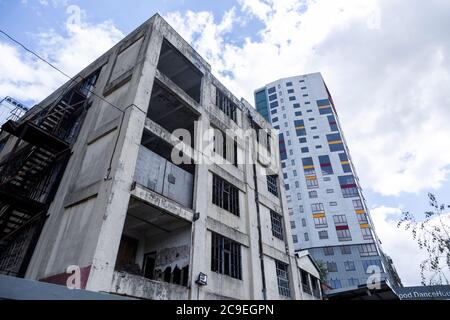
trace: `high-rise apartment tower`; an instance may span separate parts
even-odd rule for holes
[[[393,285],[398,285],[398,277],[393,273],[385,271],[395,270],[381,250],[367,206],[344,137],[333,100],[320,73],[282,79],[271,83],[255,91],[256,108],[279,132],[280,156],[290,218],[290,226],[296,250],[308,250],[316,261],[326,267],[328,284],[331,288],[336,289],[366,284],[369,276],[374,272],[381,271],[381,279],[388,278]]]

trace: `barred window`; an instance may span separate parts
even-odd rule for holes
[[[235,187],[223,179],[216,175],[213,175],[213,198],[212,200],[214,204],[228,211],[237,216],[239,216],[239,190]]]
[[[212,233],[212,242],[211,265],[211,271],[230,276],[237,279],[242,280],[241,255],[241,245],[234,241],[220,235],[216,233]]]
[[[312,293],[310,285],[310,278],[309,274],[305,271],[301,269],[301,279],[303,291],[309,294],[313,294]]]
[[[229,98],[220,90],[216,87],[216,106],[222,111],[232,120],[236,123],[236,113],[237,107],[235,103]]]
[[[273,236],[281,240],[284,240],[284,234],[283,229],[282,216],[279,214],[273,211],[271,211],[271,215],[272,231]]]
[[[268,191],[274,195],[278,197],[278,192],[277,175],[268,175],[267,178],[267,183]]]
[[[276,271],[277,277],[279,294],[286,297],[291,297],[290,290],[288,265],[279,261],[275,260]]]

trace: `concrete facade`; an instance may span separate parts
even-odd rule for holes
[[[365,284],[369,278],[383,280],[388,278],[393,285],[399,285],[400,281],[390,260],[382,252],[368,208],[343,133],[332,97],[320,73],[285,78],[275,81],[255,91],[256,108],[279,132],[280,148],[284,182],[286,190],[291,230],[296,251],[308,250],[316,262],[323,265],[327,270],[327,283],[330,288],[337,289]]]
[[[182,151],[183,159],[194,160],[211,154],[205,151],[202,136],[211,128],[236,132],[257,127],[268,132],[273,129],[246,101],[235,98],[211,73],[209,64],[192,49],[159,15],[155,15],[80,73],[75,79],[85,79],[94,73],[98,75],[88,97],[90,103],[82,122],[76,139],[71,145],[70,156],[52,201],[48,203],[45,222],[25,272],[26,278],[61,284],[65,284],[70,274],[66,271],[69,266],[79,266],[82,289],[149,299],[303,299],[298,261],[288,226],[287,204],[282,183],[277,183],[277,196],[268,190],[266,172],[276,176],[280,175],[277,136],[269,135],[272,156],[277,159],[269,166],[260,153],[256,136],[236,136],[237,164],[195,163],[175,164],[172,155],[173,146],[178,146]],[[27,113],[24,121],[55,103],[74,83],[69,82]],[[4,161],[17,146],[17,137],[4,134],[5,144],[0,156]],[[283,227],[283,241],[273,235],[272,213],[279,214]],[[224,204],[220,206],[213,203],[216,177],[227,182],[220,193]],[[219,270],[213,271],[213,250],[220,250]],[[218,102],[237,107],[230,113],[217,107]],[[191,141],[174,133],[174,129],[181,129],[192,137]],[[199,285],[196,280],[202,273],[207,275],[207,285]],[[287,280],[288,294],[279,290],[280,280]],[[232,203],[229,186],[237,192],[237,203]],[[221,250],[212,246],[220,235]],[[231,214],[231,206],[239,206],[238,214]],[[317,278],[312,266],[304,266]],[[286,274],[277,270],[280,265],[285,267]]]

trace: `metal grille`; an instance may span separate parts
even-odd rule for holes
[[[235,187],[226,181],[216,175],[213,175],[213,198],[212,200],[214,204],[228,211],[237,216],[239,216],[239,190]]]
[[[289,282],[289,278],[288,265],[278,261],[275,261],[276,266],[276,270],[278,285],[279,294],[286,297],[291,297]]]
[[[216,89],[216,106],[226,114],[229,118],[235,122],[236,122],[236,113],[237,105],[233,103],[231,99],[225,96],[223,92],[221,92],[217,87]]]
[[[284,235],[283,229],[282,216],[277,213],[273,211],[271,211],[271,215],[272,231],[273,236],[281,240],[284,240]]]
[[[241,261],[241,255],[240,244],[227,238],[215,233],[212,233],[212,242],[211,265],[211,270],[218,273],[228,275],[234,278],[242,280]]]
[[[268,191],[274,195],[278,197],[278,190],[277,179],[277,175],[268,175],[267,178],[267,183]]]

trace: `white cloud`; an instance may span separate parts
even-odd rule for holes
[[[38,47],[37,52],[66,73],[73,76],[119,41],[123,36],[122,32],[116,28],[110,20],[93,25],[85,21],[83,11],[78,11],[80,15],[75,20],[73,14],[78,12],[74,10],[64,26],[64,33],[60,34],[54,30],[49,30],[34,35]],[[62,84],[68,79],[34,57],[15,46],[0,39],[0,51],[2,55],[0,62],[0,96],[11,96],[20,100],[38,102]]]
[[[398,195],[403,192],[416,192],[439,188],[448,177],[450,165],[450,149],[447,142],[450,132],[448,107],[450,100],[447,90],[450,85],[450,65],[448,59],[450,52],[447,31],[450,27],[450,2],[443,0],[434,0],[429,2],[398,0],[309,0],[303,1],[239,0],[241,7],[234,14],[241,19],[255,18],[264,23],[256,38],[248,39],[240,46],[225,41],[225,37],[239,33],[239,26],[232,24],[227,28],[219,28],[226,17],[219,23],[215,22],[211,12],[170,12],[166,17],[194,46],[211,63],[213,70],[225,84],[237,95],[253,101],[252,90],[278,78],[317,71],[322,72],[334,98],[351,152],[364,187],[369,188],[384,195]]]
[[[394,261],[394,264],[405,286],[414,286],[421,285],[420,280],[420,263],[427,259],[427,253],[425,249],[421,250],[416,242],[412,237],[411,230],[407,231],[402,228],[396,227],[401,216],[402,208],[396,208],[381,206],[371,210],[371,215],[375,225],[377,233],[383,243],[383,250],[391,256]],[[446,275],[450,280],[450,274],[449,269],[445,270]],[[445,216],[450,219],[450,213]]]

